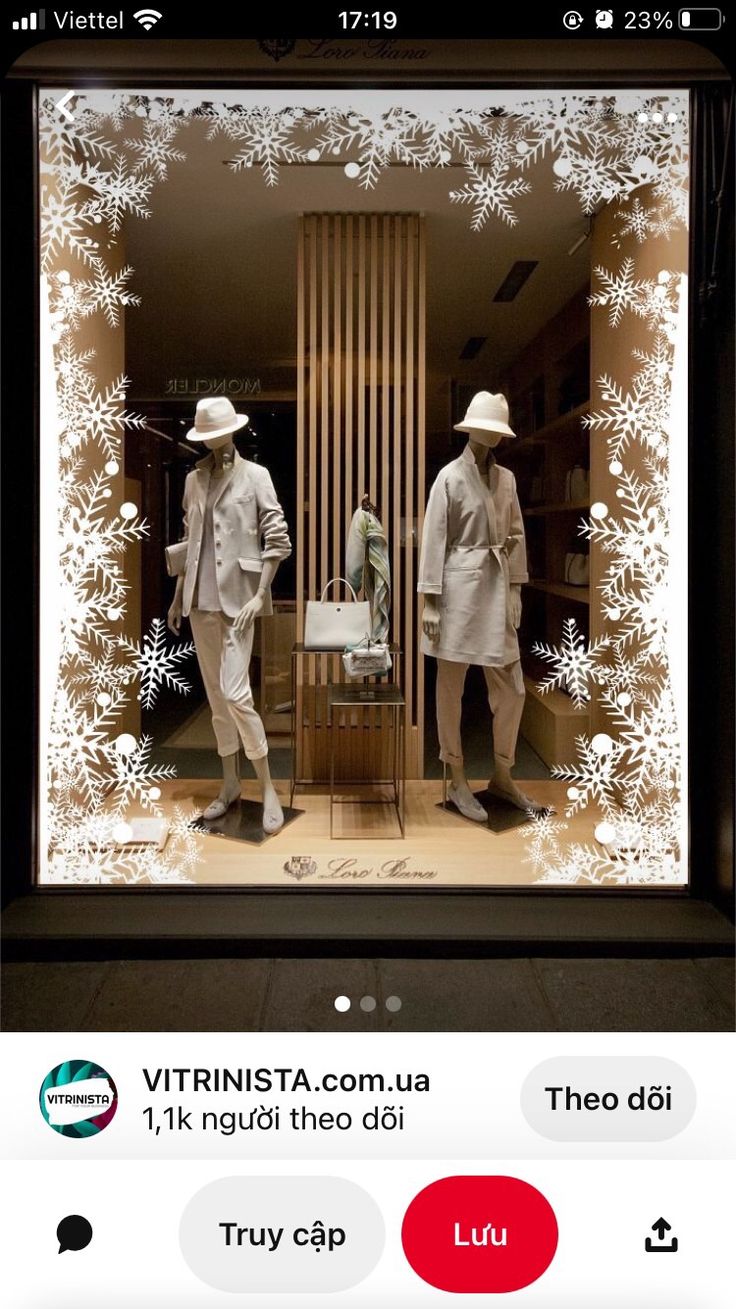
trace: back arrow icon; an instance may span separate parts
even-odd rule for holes
[[[74,98],[76,93],[73,91],[68,91],[60,101],[56,103],[56,108],[70,122],[74,120],[74,116],[66,107],[67,103]]]

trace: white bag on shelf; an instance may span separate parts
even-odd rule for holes
[[[590,555],[577,552],[568,552],[565,557],[565,582],[570,585],[577,586],[588,586],[590,575]]]
[[[305,649],[329,649],[342,651],[349,647],[357,646],[371,634],[372,618],[368,601],[358,601],[355,592],[345,578],[332,578],[326,585],[319,601],[308,601],[306,605],[304,636]],[[325,597],[329,588],[339,582],[343,582],[351,593],[352,601],[328,602]]]

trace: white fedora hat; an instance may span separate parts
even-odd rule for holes
[[[200,441],[234,432],[245,426],[249,421],[247,414],[237,414],[229,398],[224,397],[201,399],[197,404],[195,416],[195,425],[187,431],[187,439],[191,441]]]
[[[496,432],[509,437],[515,437],[515,432],[509,427],[509,407],[504,394],[492,394],[486,391],[480,391],[473,397],[467,409],[464,420],[454,426],[454,430],[471,433],[475,431]]]

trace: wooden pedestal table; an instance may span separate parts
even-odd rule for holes
[[[341,680],[344,675],[341,659],[345,647],[306,647],[302,641],[293,645],[291,653],[291,759],[290,806],[297,787],[329,783],[329,744],[325,738],[322,754],[324,761],[324,771],[298,770],[301,743],[301,754],[303,758],[304,709],[298,694],[308,686],[303,680],[304,660],[313,657],[316,661],[317,691],[325,697],[323,704],[325,716],[317,730],[321,736],[329,716],[326,695],[331,685],[343,686],[342,680],[334,681],[334,672]],[[401,647],[396,643],[389,643],[389,650],[392,660],[391,674],[397,681],[401,681]],[[319,703],[315,700],[312,713],[320,713]],[[311,720],[309,731],[315,732],[316,722]],[[375,688],[373,681],[366,686]],[[351,681],[350,686],[357,685]]]
[[[337,799],[335,793],[335,770],[336,744],[340,729],[335,725],[335,710],[341,710],[359,713],[377,709],[390,715],[393,720],[392,774],[389,779],[349,779],[350,787],[391,787],[393,792],[391,803],[395,809],[402,839],[405,837],[405,794],[404,741],[406,700],[398,685],[334,684],[328,687],[328,727],[330,742],[330,839],[340,839],[334,837],[334,811],[337,804],[353,803],[379,805],[388,803],[382,799]],[[378,837],[386,835],[379,832]]]

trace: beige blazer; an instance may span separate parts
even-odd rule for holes
[[[223,613],[234,618],[247,601],[255,596],[259,586],[263,563],[266,558],[284,559],[292,552],[286,522],[267,469],[243,458],[236,451],[232,474],[225,481],[212,506],[218,592]],[[210,452],[186,477],[183,500],[184,518],[184,539],[188,544],[182,599],[182,612],[189,615],[196,584],[204,525],[204,514],[211,471],[214,467],[214,457]],[[270,587],[264,597],[263,615],[273,613]]]
[[[440,641],[433,643],[423,634],[420,647],[424,653],[448,660],[494,666],[505,665],[519,659],[518,639],[510,612],[510,584],[528,581],[524,528],[513,473],[495,462],[489,464],[489,482],[480,475],[472,453],[467,445],[461,456],[442,469],[431,489],[424,521],[417,588],[420,593],[437,595],[440,615]]]

